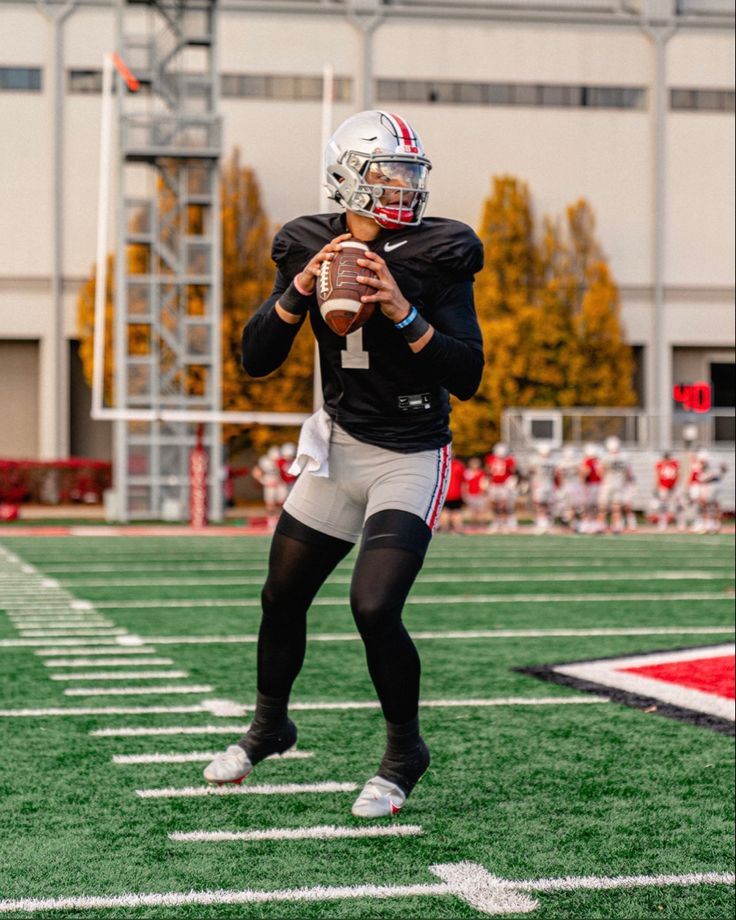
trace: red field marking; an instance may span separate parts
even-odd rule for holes
[[[726,655],[692,660],[618,669],[623,672],[636,674],[712,694],[729,699],[735,699],[735,672],[736,660],[734,655]]]

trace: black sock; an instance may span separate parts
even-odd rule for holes
[[[287,715],[288,705],[288,697],[269,697],[257,691],[256,707],[255,714],[248,731],[237,743],[245,750],[252,765],[275,753],[282,753],[295,744],[297,735],[296,728]]]
[[[408,796],[430,764],[429,751],[419,732],[418,716],[409,721],[401,724],[387,722],[387,743],[385,752],[378,770],[378,775],[398,785]]]

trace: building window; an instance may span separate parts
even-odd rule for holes
[[[41,69],[28,67],[0,67],[0,91],[31,91],[35,92],[41,90]]]
[[[101,93],[102,89],[102,71],[98,69],[91,69],[87,70],[77,69],[72,69],[67,72],[67,88],[70,93],[95,94]]]
[[[322,77],[306,75],[233,74],[229,73],[221,76],[221,93],[223,98],[249,98],[272,99],[286,101],[319,101],[322,97]],[[351,102],[352,88],[352,80],[344,77],[336,77],[334,81],[335,101],[342,102]]]
[[[734,112],[735,104],[735,92],[731,90],[724,90],[685,88],[671,88],[670,93],[670,109],[678,111]]]
[[[646,104],[646,89],[641,87],[578,86],[562,84],[487,83],[448,81],[379,79],[377,83],[377,97],[380,102],[426,102],[431,103],[542,107],[579,107],[625,109],[643,109]]]

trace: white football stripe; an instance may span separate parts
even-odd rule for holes
[[[151,647],[142,647],[128,648],[107,646],[103,647],[72,647],[59,648],[43,648],[35,651],[36,656],[52,658],[56,656],[81,655],[88,656],[148,656],[157,654],[156,649]],[[144,659],[143,664],[147,663],[148,659]]]
[[[139,715],[174,713],[178,714],[191,713],[201,713],[203,710],[201,704],[191,706],[129,706],[75,707],[55,707],[0,710],[0,717],[7,718],[79,716]],[[230,730],[235,732],[242,731],[242,727],[238,726]],[[181,732],[177,730],[177,734]]]
[[[123,666],[130,667],[134,666],[165,665],[171,665],[175,662],[171,658],[157,657],[144,657],[139,660],[134,660],[124,657],[120,658],[103,655],[100,659],[84,657],[64,658],[53,658],[43,661],[44,665],[49,668],[78,667],[102,667]],[[70,679],[69,674],[66,679]]]
[[[201,685],[175,686],[170,685],[155,687],[125,688],[68,688],[63,691],[65,696],[113,696],[136,695],[161,695],[207,693],[212,692],[213,686],[203,684]]]
[[[80,637],[101,637],[121,635],[128,631],[122,628],[106,627],[85,628],[19,629],[19,635],[24,638],[55,638],[79,636]]]
[[[240,724],[230,725],[177,726],[161,727],[118,727],[90,730],[89,735],[97,737],[143,737],[189,735],[215,735],[219,734],[234,735],[241,735],[245,733],[249,726]],[[192,707],[185,710],[189,712],[202,712],[201,707]]]
[[[559,629],[519,629],[515,630],[501,629],[479,630],[412,630],[411,634],[414,639],[477,639],[482,638],[495,639],[518,638],[619,636],[678,635],[733,635],[734,626],[683,626],[679,627],[642,627]],[[257,643],[257,634],[227,636],[146,636],[145,641],[155,645],[246,644]],[[310,642],[329,642],[362,641],[358,632],[318,633],[307,635]]]
[[[546,573],[526,574],[522,576],[503,573],[496,574],[481,572],[466,574],[449,573],[445,574],[421,573],[416,582],[418,586],[424,583],[463,583],[469,580],[476,582],[562,582],[656,580],[720,580],[733,577],[733,570],[720,573],[693,571],[652,570],[648,571],[603,573],[599,572],[561,573]],[[247,586],[251,585],[262,586],[264,576],[246,577],[235,577],[221,576],[216,578],[208,577],[178,578],[136,578],[127,580],[94,582],[75,580],[74,584],[77,589],[186,586],[213,585]],[[332,575],[329,584],[351,584],[351,575],[339,576]]]
[[[119,765],[186,763],[207,763],[216,756],[218,752],[201,752],[175,753],[134,754],[128,755],[124,754],[112,755],[112,762]],[[280,755],[274,755],[268,759],[304,759],[314,757],[312,752],[297,750],[290,750]],[[239,727],[238,731],[243,732],[243,727]]]
[[[405,825],[357,827],[336,826],[332,825],[291,828],[274,828],[267,830],[235,831],[210,831],[172,832],[167,835],[170,839],[179,842],[218,842],[237,841],[333,839],[354,838],[367,838],[397,836],[417,836],[423,834],[421,825]]]
[[[93,680],[129,680],[152,679],[174,679],[185,678],[189,676],[189,672],[185,670],[153,670],[149,671],[123,671],[101,672],[86,672],[55,674],[49,675],[53,681]],[[124,665],[130,665],[125,660]]]
[[[357,790],[357,784],[350,782],[329,782],[299,784],[295,783],[282,784],[203,786],[194,787],[138,789],[135,793],[140,797],[146,799],[203,797],[209,796],[252,795],[284,795],[312,793],[327,793],[350,792]]]
[[[320,886],[313,888],[304,888],[259,891],[253,889],[147,893],[137,893],[109,896],[83,896],[56,898],[28,898],[0,900],[0,912],[23,912],[91,910],[98,909],[125,910],[143,907],[177,907],[189,905],[206,906],[223,904],[236,905],[262,903],[294,903],[373,898],[378,899],[392,899],[404,897],[441,897],[453,895],[467,901],[483,913],[492,914],[501,912],[510,906],[518,911],[518,903],[511,905],[500,897],[503,893],[512,894],[516,891],[597,890],[644,887],[695,886],[706,884],[734,885],[734,874],[729,872],[708,872],[679,875],[641,876],[611,878],[591,877],[510,881],[492,876],[479,865],[474,873],[470,864],[443,864],[430,867],[435,874],[452,878],[452,883],[396,885]],[[537,905],[526,903],[521,912],[527,912]]]
[[[682,602],[705,601],[722,601],[733,604],[734,596],[723,592],[695,592],[655,593],[536,594],[481,594],[410,596],[407,600],[407,605],[419,605],[434,604],[451,605],[513,603],[610,603],[664,601]],[[191,609],[217,607],[261,607],[261,598],[203,598],[199,599],[147,599],[122,601],[100,601],[96,607],[110,609]],[[316,597],[311,606],[348,606],[348,598],[343,598]]]
[[[0,648],[16,648],[23,647],[32,648],[74,646],[95,646],[110,645],[117,646],[119,641],[123,637],[103,637],[81,637],[75,638],[61,637],[24,639],[0,639]]]

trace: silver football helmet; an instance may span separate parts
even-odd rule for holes
[[[351,116],[335,131],[325,150],[325,172],[329,196],[348,210],[373,218],[380,226],[391,229],[417,225],[421,222],[428,198],[426,183],[431,164],[414,129],[402,117],[382,111],[368,110]]]

